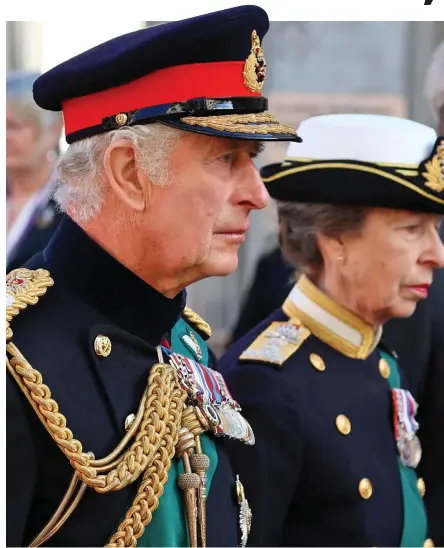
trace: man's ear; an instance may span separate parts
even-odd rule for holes
[[[150,185],[147,177],[138,168],[135,156],[133,143],[126,139],[119,139],[108,146],[104,156],[104,170],[112,189],[120,200],[129,208],[136,211],[144,211],[148,205]]]

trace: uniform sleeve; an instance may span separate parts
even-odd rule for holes
[[[25,408],[28,403],[24,398],[14,381],[7,372],[6,383],[7,410],[6,417],[6,450],[7,454],[6,471],[7,490],[6,521],[6,546],[25,546],[31,539],[25,539],[25,533],[35,489],[37,476],[37,456]]]
[[[282,533],[285,521],[295,493],[301,468],[303,445],[300,424],[296,411],[297,405],[292,401],[292,397],[260,371],[261,367],[267,368],[269,366],[259,366],[255,369],[246,365],[238,368],[236,373],[228,376],[227,382],[232,395],[241,404],[243,416],[249,421],[255,434],[256,441],[254,446],[247,446],[238,442],[230,441],[228,450],[234,472],[242,483],[253,514],[251,532],[247,546],[282,546]]]

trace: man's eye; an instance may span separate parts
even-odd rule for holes
[[[232,162],[233,158],[233,153],[229,153],[219,157],[219,161],[223,162],[221,163],[229,164]]]

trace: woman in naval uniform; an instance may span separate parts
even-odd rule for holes
[[[254,518],[249,546],[431,546],[422,496],[426,486],[414,471],[421,457],[416,416],[417,405],[406,386],[395,354],[381,342],[383,325],[391,318],[411,316],[418,302],[426,298],[435,268],[444,267],[444,248],[439,236],[439,226],[444,213],[443,142],[431,128],[400,118],[366,115],[334,115],[309,118],[298,129],[304,143],[289,148],[285,162],[264,167],[261,174],[272,197],[278,200],[281,246],[298,274],[297,281],[282,306],[230,348],[221,361],[221,370],[256,434],[255,447],[231,447],[231,460],[242,475]]]

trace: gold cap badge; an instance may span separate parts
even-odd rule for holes
[[[433,190],[438,193],[444,192],[444,140],[441,140],[436,149],[436,152],[432,159],[425,164],[425,171],[422,176],[426,179],[425,185]]]
[[[251,38],[252,43],[251,52],[246,61],[245,64],[243,73],[245,86],[252,92],[260,92],[264,84],[266,77],[266,67],[267,67],[263,49],[261,46],[260,40],[255,29],[253,30]]]

